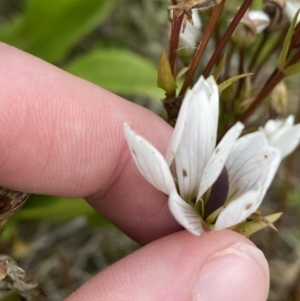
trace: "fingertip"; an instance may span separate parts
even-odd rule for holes
[[[184,301],[188,300],[197,301],[224,301],[228,300],[233,301],[247,300],[263,301],[267,298],[269,282],[268,266],[263,254],[247,239],[231,231],[222,231],[207,233],[197,237],[185,231],[181,231],[153,242],[127,257],[98,275],[67,299],[69,301],[102,300],[149,300],[153,301],[166,300]]]
[[[262,252],[254,246],[244,243],[239,242],[215,254],[206,262],[201,271],[193,293],[193,301],[200,300],[204,301],[213,300],[232,301],[236,300],[253,301],[251,300],[263,301],[267,299],[269,286],[269,271],[267,262]]]

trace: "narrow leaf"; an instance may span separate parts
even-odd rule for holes
[[[252,73],[244,73],[246,74],[242,74],[235,76],[232,77],[218,85],[219,90],[219,94],[220,93],[230,86],[235,82],[242,78],[246,77],[247,76],[252,75]]]
[[[176,89],[177,88],[175,80],[172,73],[169,61],[166,54],[165,50],[163,50],[162,54],[159,61],[158,69],[158,73],[157,86],[162,89],[168,94],[172,94]]]
[[[213,75],[216,81],[217,81],[223,69],[224,65],[226,61],[227,54],[225,52],[221,59],[220,63],[219,63],[214,71]]]
[[[299,10],[298,10],[293,19],[291,23],[285,39],[283,45],[283,47],[278,59],[278,69],[283,71],[286,64],[287,56],[289,49],[291,41],[294,31],[295,26],[298,18],[299,12]]]

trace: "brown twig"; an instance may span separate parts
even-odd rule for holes
[[[174,10],[173,13],[172,24],[170,41],[169,46],[169,61],[172,73],[175,77],[176,69],[176,63],[177,53],[179,41],[179,37],[183,20],[184,16],[184,15],[183,11],[181,14],[177,14],[176,10]]]
[[[214,29],[218,19],[223,9],[226,0],[222,0],[221,3],[215,6],[212,11],[212,14],[202,38],[201,42],[200,42],[192,62],[190,67],[188,71],[183,85],[180,91],[179,96],[183,96],[187,90],[190,85],[191,85],[194,74],[198,66],[203,53],[206,47]]]
[[[253,0],[245,0],[235,16],[234,17],[229,26],[227,30],[223,36],[210,60],[207,65],[203,72],[203,77],[207,77],[211,71],[213,67],[219,58],[220,55],[237,26],[251,4]]]

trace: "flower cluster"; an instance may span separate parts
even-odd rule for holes
[[[183,102],[167,153],[166,158],[151,144],[132,130],[129,125],[125,124],[125,135],[135,163],[146,180],[158,189],[169,196],[169,208],[176,220],[191,233],[199,235],[206,230],[219,230],[234,226],[244,221],[258,209],[273,179],[282,158],[295,149],[299,143],[300,135],[300,125],[293,126],[291,116],[285,121],[269,121],[264,129],[239,137],[244,127],[242,123],[238,122],[225,134],[223,138],[216,146],[219,109],[219,96],[218,87],[212,76],[206,80],[202,76],[187,94]],[[290,147],[283,149],[279,147],[287,136],[289,137],[287,141],[291,142]]]

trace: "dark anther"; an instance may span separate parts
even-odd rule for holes
[[[210,195],[206,205],[205,210],[204,219],[206,219],[209,215],[222,206],[223,206],[226,200],[228,193],[229,187],[228,174],[226,168],[227,167],[224,167],[221,173],[216,181],[213,185],[211,189]]]

